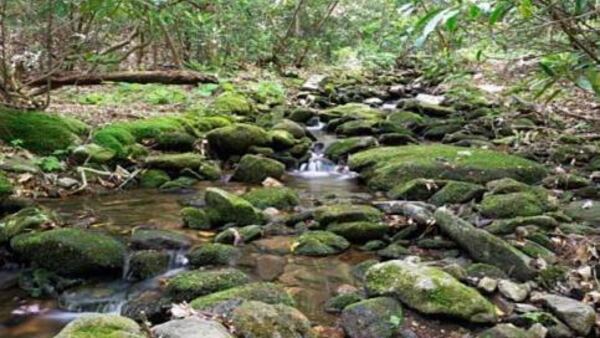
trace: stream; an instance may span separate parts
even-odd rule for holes
[[[102,280],[66,291],[56,300],[43,300],[31,298],[14,285],[0,293],[0,337],[27,338],[42,338],[53,337],[62,327],[82,313],[88,312],[119,313],[126,302],[146,291],[159,289],[162,280],[186,269],[185,251],[171,252],[171,262],[168,271],[159,276],[136,283],[127,281],[127,263],[121,280]],[[340,255],[318,258],[292,255],[289,251],[292,237],[276,236],[255,241],[242,247],[243,255],[235,266],[245,272],[255,281],[274,281],[283,285],[296,299],[298,307],[312,322],[323,325],[334,325],[337,317],[324,311],[324,304],[334,293],[338,285],[355,283],[351,270],[352,266],[373,257],[371,253],[351,249]],[[44,200],[39,203],[58,213],[67,225],[101,227],[115,233],[128,234],[135,226],[148,225],[161,229],[177,230],[188,235],[195,245],[212,240],[214,233],[182,229],[179,213],[183,203],[190,200],[209,186],[217,186],[230,191],[238,191],[248,186],[237,183],[201,182],[191,191],[179,194],[140,189],[95,196],[80,196],[58,200]],[[336,137],[322,131],[323,124],[318,122],[316,126],[308,127],[317,139],[309,162],[302,165],[300,169],[289,173],[284,180],[285,185],[296,189],[300,194],[303,206],[310,206],[311,201],[334,195],[339,198],[350,198],[371,199],[366,188],[357,182],[357,175],[337,166],[323,155],[323,151]],[[0,271],[0,280],[11,280],[19,273],[16,269],[11,271]]]

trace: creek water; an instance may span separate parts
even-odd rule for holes
[[[52,338],[64,325],[84,312],[120,313],[123,304],[145,291],[160,289],[162,280],[186,269],[185,251],[171,252],[171,263],[168,271],[159,276],[139,282],[130,282],[127,278],[127,263],[122,278],[91,281],[83,286],[67,290],[57,300],[33,299],[15,286],[0,292],[0,337],[23,338]],[[352,249],[340,255],[318,258],[295,256],[289,252],[292,236],[274,236],[253,242],[242,247],[243,255],[235,266],[245,272],[255,281],[271,281],[281,284],[293,295],[299,309],[314,323],[333,326],[336,317],[324,311],[324,303],[332,296],[339,285],[356,283],[350,271],[352,266],[373,256],[368,253]],[[233,182],[201,182],[190,191],[178,194],[160,192],[156,190],[132,190],[104,195],[81,196],[58,200],[44,200],[39,202],[58,213],[66,224],[73,226],[100,228],[114,234],[121,234],[125,239],[135,227],[142,225],[163,229],[176,230],[189,236],[195,245],[212,240],[213,233],[183,229],[179,212],[184,202],[192,200],[207,187],[216,186],[235,192],[247,190],[248,186]],[[319,122],[315,126],[309,128],[322,146],[313,152],[310,160],[297,171],[291,172],[283,179],[285,185],[296,189],[300,194],[303,206],[310,206],[313,201],[334,195],[339,198],[352,198],[369,199],[370,195],[356,180],[355,174],[339,168],[324,156],[322,150],[336,139],[323,131],[323,124]],[[0,271],[0,280],[15,277],[19,270]]]

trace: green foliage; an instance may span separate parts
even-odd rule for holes
[[[55,156],[47,156],[45,157],[41,157],[38,161],[38,163],[37,163],[44,172],[53,172],[60,171],[64,169],[63,163]]]

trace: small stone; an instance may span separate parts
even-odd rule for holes
[[[68,177],[62,177],[57,180],[58,187],[59,186],[66,189],[70,189],[74,188],[79,185],[79,181],[75,179]]]
[[[488,293],[493,293],[498,285],[498,281],[495,279],[487,277],[484,277],[478,282],[477,287],[480,289]]]
[[[527,297],[529,293],[530,289],[529,285],[525,283],[521,284],[513,282],[509,280],[500,280],[498,284],[498,288],[501,294],[511,300],[516,302],[520,302],[524,301]]]
[[[539,296],[542,302],[560,319],[579,334],[585,336],[590,332],[596,320],[596,313],[592,307],[582,302],[566,297],[549,294]]]

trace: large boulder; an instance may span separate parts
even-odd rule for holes
[[[394,147],[381,147],[360,152],[351,156],[349,162],[350,168],[361,173],[372,189],[387,191],[396,186],[417,178],[440,179],[447,179],[481,184],[498,178],[509,177],[528,183],[534,183],[542,179],[546,174],[546,170],[542,165],[520,157],[489,150],[458,147],[446,145],[409,145]]]
[[[71,322],[60,331],[54,338],[90,338],[95,337],[118,338],[146,338],[144,332],[136,322],[128,318],[116,315],[108,314],[85,314]]]
[[[324,256],[337,254],[347,249],[351,245],[345,238],[328,231],[309,231],[304,233],[295,240],[292,245],[292,249],[295,255],[318,256]]]
[[[270,304],[278,304],[293,305],[294,301],[284,288],[277,284],[260,282],[247,284],[217,292],[204,296],[198,297],[189,304],[195,309],[202,310],[208,309],[224,301],[237,300],[241,300],[248,301],[252,300],[259,301]]]
[[[310,322],[301,312],[294,308],[283,304],[269,304],[258,301],[247,301],[234,310],[232,316],[232,322],[234,326],[238,331],[240,337],[247,338],[269,338],[273,337],[300,338],[316,338],[316,334],[312,330]]]
[[[205,200],[206,202],[207,212],[212,225],[215,226],[223,225],[229,223],[234,223],[237,225],[247,225],[261,223],[262,217],[259,210],[243,198],[218,188],[206,188]]]
[[[194,270],[181,273],[168,280],[166,290],[168,296],[172,298],[175,302],[190,301],[198,297],[245,284],[249,282],[249,278],[241,271],[227,268],[220,270],[210,271]]]
[[[250,183],[260,183],[269,177],[277,179],[281,178],[285,172],[285,165],[282,163],[275,160],[258,155],[253,155],[250,154],[243,156],[236,169],[231,180]]]
[[[234,336],[220,323],[216,321],[193,317],[173,320],[153,327],[152,332],[156,337],[165,338],[233,338]]]
[[[549,195],[542,189],[534,189],[527,191],[496,195],[488,195],[484,197],[479,207],[482,215],[486,217],[495,218],[510,218],[522,216],[534,216],[543,214],[544,212],[552,210],[554,206],[550,199]]]
[[[107,235],[95,232],[77,229],[63,228],[43,232],[19,235],[11,239],[11,246],[21,259],[32,261],[38,266],[62,275],[75,276],[83,276],[97,274],[121,273],[124,262],[125,252],[125,246],[117,240]]]
[[[383,338],[394,337],[395,333],[403,318],[403,313],[401,304],[393,298],[389,297],[378,297],[370,299],[364,300],[350,305],[344,308],[341,318],[341,324],[349,338]]]
[[[426,314],[439,314],[451,316],[479,323],[488,323],[496,321],[496,307],[474,289],[463,284],[449,274],[440,269],[413,262],[409,259],[395,260],[377,264],[368,269],[366,276],[366,289],[370,295],[386,295],[395,297],[408,306]]]
[[[315,220],[319,222],[323,227],[331,223],[356,222],[359,221],[367,221],[376,222],[380,220],[382,216],[382,212],[372,206],[366,205],[338,204],[327,205],[317,208],[314,213]]]
[[[129,261],[128,271],[126,271],[126,278],[129,280],[143,280],[160,274],[168,269],[170,258],[169,253],[165,251],[151,250],[139,250],[141,251],[136,251],[130,254]]]
[[[235,246],[218,243],[206,243],[191,250],[187,256],[189,263],[192,267],[198,267],[210,265],[229,265],[231,264],[241,257],[241,250]]]
[[[447,235],[471,255],[472,258],[480,262],[495,265],[507,273],[522,281],[526,281],[530,280],[536,276],[536,271],[530,266],[531,258],[526,255],[502,239],[484,230],[478,228],[456,216],[452,212],[445,208],[439,208],[434,214],[437,226]]]
[[[251,146],[267,146],[271,141],[267,132],[263,129],[257,126],[246,124],[236,124],[212,130],[206,135],[211,151],[215,153],[219,158],[226,159],[233,155],[242,155],[246,153]]]
[[[272,207],[283,210],[292,208],[300,203],[300,199],[297,192],[293,189],[285,187],[267,187],[261,188],[254,189],[242,196],[246,200],[259,209],[265,209],[269,207]]]

